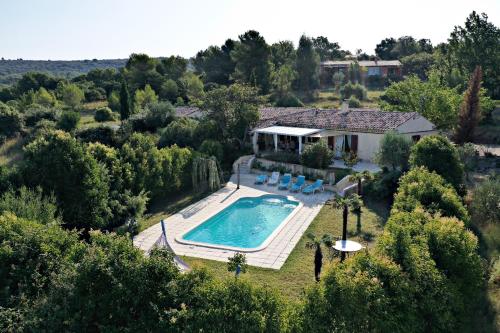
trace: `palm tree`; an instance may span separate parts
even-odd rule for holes
[[[347,197],[336,196],[334,199],[332,204],[334,208],[338,209],[342,209],[343,213],[342,241],[347,240],[347,224],[348,218],[349,208],[360,211],[361,203],[360,197],[356,194],[353,194]],[[341,261],[345,260],[345,252],[341,252]]]
[[[357,172],[349,176],[349,181],[358,182],[357,193],[360,197],[362,194],[362,181],[364,181],[371,180],[373,177],[371,173],[368,171],[366,170],[362,172]]]
[[[308,233],[307,236],[309,240],[306,244],[306,248],[315,249],[314,265],[314,269],[315,277],[316,281],[319,282],[321,272],[323,255],[322,252],[321,245],[324,244],[329,247],[331,247],[333,243],[333,239],[331,235],[325,234],[320,238],[316,237],[313,233]]]

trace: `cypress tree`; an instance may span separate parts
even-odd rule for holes
[[[467,89],[464,96],[464,100],[461,107],[459,115],[458,123],[455,134],[455,142],[459,144],[473,141],[474,131],[480,119],[480,92],[482,77],[482,70],[480,66],[477,65],[469,81]]]
[[[131,108],[130,97],[127,85],[125,81],[123,80],[121,85],[120,96],[120,111],[121,121],[125,120],[129,118],[131,114]]]

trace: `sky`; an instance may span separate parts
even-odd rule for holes
[[[11,59],[61,60],[127,58],[131,53],[145,53],[154,57],[176,55],[190,57],[211,45],[222,45],[227,38],[235,39],[250,28],[259,31],[269,44],[282,40],[292,40],[296,46],[302,34],[313,37],[322,35],[340,44],[341,48],[355,52],[358,48],[372,55],[375,47],[383,38],[410,35],[418,39],[427,37],[435,44],[446,41],[455,25],[463,25],[467,16],[474,10],[487,13],[491,22],[500,27],[500,0],[378,0],[374,1],[324,0],[246,0],[92,0],[0,0],[0,57]]]

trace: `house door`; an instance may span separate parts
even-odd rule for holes
[[[335,137],[333,136],[329,136],[328,139],[328,147],[332,150],[334,150],[335,144]]]

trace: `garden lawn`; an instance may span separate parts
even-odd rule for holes
[[[242,274],[241,278],[250,282],[255,285],[268,286],[277,290],[284,296],[292,300],[297,300],[306,288],[314,284],[314,251],[305,247],[308,239],[306,235],[311,232],[318,236],[328,233],[340,237],[342,232],[342,215],[340,210],[334,209],[329,205],[323,207],[304,234],[280,270],[267,269],[250,266],[246,274]],[[382,233],[384,225],[388,215],[388,205],[369,200],[363,208],[360,231],[357,227],[357,219],[355,214],[350,213],[348,223],[348,238],[362,242],[367,243],[369,247],[373,245],[378,235]],[[234,278],[234,274],[227,271],[227,263],[190,257],[182,257],[192,267],[203,268],[221,278]],[[330,263],[328,250],[323,251],[324,257],[323,273],[330,264],[336,264],[337,258]]]
[[[165,198],[158,198],[154,200],[149,204],[149,208],[144,217],[139,224],[139,232],[140,232],[168,217],[176,213],[186,207],[196,202],[201,199],[207,195],[206,193],[200,194],[199,193],[195,194],[191,192],[180,192],[177,196]]]
[[[119,119],[113,120],[115,121],[99,122],[95,121],[94,117],[95,115],[95,110],[99,108],[107,106],[107,101],[96,102],[88,103],[84,104],[80,112],[81,118],[77,128],[88,128],[97,127],[103,125],[108,125],[106,126],[115,125],[119,125],[120,123]]]

